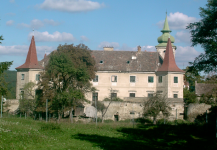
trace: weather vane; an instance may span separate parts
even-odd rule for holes
[[[34,35],[34,27],[33,29],[33,37]]]

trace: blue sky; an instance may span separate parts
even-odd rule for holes
[[[15,61],[9,70],[13,70],[25,62],[26,57],[30,43],[31,36],[33,35],[33,27],[36,43],[38,56],[38,60],[42,59],[46,51],[47,54],[56,49],[59,44],[74,44],[76,45],[82,42],[92,50],[102,50],[104,46],[113,46],[115,50],[135,50],[138,45],[142,46],[142,50],[152,51],[156,51],[155,46],[158,45],[157,38],[163,34],[159,31],[163,28],[163,23],[167,13],[169,25],[172,31],[171,35],[175,37],[175,41],[174,45],[177,46],[176,55],[176,61],[181,70],[185,66],[203,51],[201,47],[191,47],[189,31],[185,29],[187,24],[200,20],[199,12],[199,7],[204,7],[207,2],[206,0],[36,0],[5,0],[1,2],[0,9],[0,35],[3,35],[4,40],[0,46],[0,62],[5,61]]]

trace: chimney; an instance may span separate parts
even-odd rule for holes
[[[139,46],[141,45],[137,46],[137,50],[140,54],[141,50],[141,46]]]
[[[104,51],[113,51],[114,49],[114,47],[103,47]]]

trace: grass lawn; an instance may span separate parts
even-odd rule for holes
[[[117,150],[115,149],[135,150],[146,149],[144,150],[155,149],[164,149],[173,150],[180,149],[184,150],[189,149],[193,150],[197,149],[212,150],[217,150],[217,140],[210,136],[208,129],[202,126],[189,125],[183,124],[175,126],[173,125],[142,125],[132,128],[132,124],[128,123],[98,123],[98,127],[93,123],[86,124],[82,123],[76,123],[72,124],[66,123],[57,124],[53,123],[47,123],[30,119],[16,118],[0,118],[0,149],[5,149],[9,150],[18,149],[26,149],[59,150],[63,149],[66,150],[74,150],[78,149],[83,150]]]

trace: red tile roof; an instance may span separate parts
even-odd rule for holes
[[[34,36],[32,36],[31,42],[27,56],[26,61],[24,64],[14,69],[21,69],[25,68],[34,69],[43,69],[43,68],[42,66],[38,64],[38,61],[37,56],[35,43]]]
[[[185,72],[179,68],[178,67],[176,64],[173,52],[173,48],[172,47],[170,38],[168,38],[168,40],[166,50],[165,55],[162,66],[158,69],[159,73],[160,71],[175,72]]]

